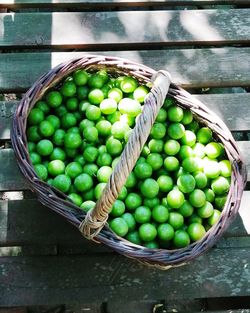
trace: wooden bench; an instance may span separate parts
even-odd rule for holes
[[[23,92],[28,89],[39,76],[60,62],[86,53],[107,54],[128,58],[156,69],[166,69],[170,71],[175,82],[190,90],[223,118],[238,139],[250,173],[250,141],[247,133],[250,129],[250,94],[246,92],[232,93],[231,87],[250,89],[250,0],[138,0],[134,2],[129,0],[43,0],[0,0],[0,93],[5,94],[0,104],[0,252],[0,312],[8,312],[6,308],[45,305],[52,306],[61,304],[82,306],[81,312],[110,313],[189,312],[202,311],[217,312],[250,312],[250,191],[245,191],[238,217],[215,247],[188,265],[165,272],[145,267],[116,254],[102,246],[86,241],[77,230],[47,208],[40,205],[28,188],[18,169],[10,142],[10,130],[11,118],[18,100]],[[219,87],[206,94],[201,94],[201,88]]]

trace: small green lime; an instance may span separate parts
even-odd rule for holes
[[[136,193],[129,193],[126,198],[125,201],[125,203],[127,210],[134,210],[138,207],[141,206],[142,202],[142,199],[140,195]]]
[[[54,187],[65,193],[68,191],[71,185],[71,180],[68,176],[64,174],[59,174],[61,175],[56,176],[53,181],[53,183],[52,183]]]
[[[164,151],[167,155],[172,156],[176,155],[180,150],[181,147],[180,146],[179,142],[175,140],[171,139],[170,139],[168,140],[167,140],[164,146]]]
[[[74,204],[80,207],[83,201],[82,202],[82,198],[79,194],[75,193],[70,193],[68,196],[72,201]]]
[[[28,116],[28,121],[29,125],[37,125],[43,121],[44,119],[44,113],[41,109],[37,108],[33,108],[30,112]]]
[[[133,231],[134,229],[135,231],[136,226],[136,222],[134,217],[133,214],[127,212],[125,213],[121,216],[124,219],[128,226],[129,232]]]
[[[187,231],[192,241],[196,241],[200,240],[204,236],[206,232],[204,226],[198,223],[191,223],[193,224],[189,225]]]
[[[55,129],[51,122],[50,122],[46,120],[45,120],[41,122],[38,127],[40,134],[44,137],[50,137],[54,134],[55,130]]]
[[[141,240],[146,242],[151,241],[155,239],[157,235],[157,231],[155,226],[149,223],[144,223],[146,224],[142,224],[139,228],[139,235]]]
[[[168,193],[167,198],[167,202],[169,206],[169,207],[178,209],[179,208],[183,205],[185,198],[182,192],[178,190],[172,190]]]
[[[98,150],[97,148],[92,146],[89,146],[85,148],[83,154],[84,159],[89,163],[94,163],[98,156]]]
[[[112,208],[111,212],[110,213],[112,216],[117,217],[123,215],[123,214],[125,211],[125,206],[124,202],[123,202],[120,200],[116,200],[113,205]]]
[[[158,226],[157,231],[159,239],[164,241],[168,241],[172,239],[173,239],[174,235],[174,229],[172,225],[171,227],[171,225],[167,223],[163,223]]]
[[[192,191],[189,196],[189,201],[191,205],[197,208],[202,207],[206,202],[206,197],[205,193],[201,190],[200,189],[196,189]]]
[[[93,180],[92,180],[91,176],[85,173],[81,174],[75,178],[74,183],[75,188],[79,191],[82,192],[86,191],[92,188],[93,184]]]
[[[87,212],[92,209],[94,208],[96,203],[95,202],[91,200],[86,200],[88,201],[84,201],[81,205],[82,206],[80,206],[82,210],[83,208],[83,211]]]
[[[118,218],[115,218],[109,223],[110,227],[118,236],[123,237],[128,233],[128,226],[125,220],[120,217],[116,217]]]
[[[61,96],[60,92],[56,91],[52,91],[48,93],[46,97],[46,101],[49,106],[53,108],[59,107],[61,104],[63,99],[62,98],[62,94]]]
[[[126,239],[131,242],[135,244],[140,245],[141,243],[140,237],[139,236],[139,232],[137,231],[131,231],[133,232],[129,232],[126,236]]]
[[[157,182],[159,186],[160,191],[164,192],[168,192],[168,191],[172,190],[173,186],[173,180],[170,176],[164,175],[162,175],[158,177]]]
[[[46,180],[48,176],[48,172],[46,167],[42,164],[35,164],[34,167],[34,169],[37,175],[40,179],[44,181]]]
[[[170,212],[169,215],[168,222],[175,230],[177,229],[181,229],[179,228],[183,227],[184,223],[184,219],[182,215],[180,213],[176,212]]]
[[[40,140],[37,145],[37,151],[39,155],[43,156],[47,156],[51,154],[53,150],[53,145],[51,141],[47,139],[42,139],[44,140]]]
[[[158,195],[159,191],[159,186],[156,180],[155,180],[151,178],[147,178],[147,179],[143,181],[140,188],[143,195],[144,196],[148,198],[154,198]]]
[[[165,206],[161,205],[158,205],[154,207],[152,211],[152,216],[155,221],[159,223],[163,223],[167,221],[169,216],[169,212],[168,210]]]
[[[99,182],[107,183],[113,171],[113,169],[111,167],[107,166],[102,166],[97,172],[97,178]]]
[[[190,243],[190,239],[189,235],[186,231],[182,230],[177,230],[174,235],[173,242],[174,246],[177,248],[183,248],[189,245]]]
[[[56,175],[64,174],[65,166],[64,162],[60,160],[52,160],[54,161],[49,162],[48,167],[48,173],[52,176],[58,176]]]
[[[151,211],[148,207],[144,206],[140,206],[135,209],[134,217],[137,223],[141,224],[149,222],[151,218]]]
[[[72,162],[68,164],[65,169],[65,174],[71,178],[74,179],[81,174],[83,170],[81,164],[77,162]]]

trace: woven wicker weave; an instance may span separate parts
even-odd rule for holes
[[[74,225],[89,239],[103,243],[120,253],[128,257],[133,258],[148,265],[152,265],[162,269],[167,269],[172,266],[177,266],[187,262],[204,252],[216,242],[237,213],[244,188],[247,180],[245,167],[242,161],[242,157],[230,132],[224,123],[211,111],[203,104],[180,87],[170,82],[170,75],[164,71],[156,72],[150,68],[129,61],[124,59],[109,57],[88,55],[59,65],[40,78],[25,95],[18,106],[14,117],[11,137],[13,146],[20,169],[28,181],[31,188],[37,195],[40,202],[63,216]],[[210,229],[200,241],[193,243],[186,248],[174,250],[156,249],[151,249],[136,245],[114,234],[107,226],[106,222],[110,208],[117,197],[129,174],[133,168],[138,158],[159,110],[168,91],[169,96],[173,96],[182,107],[190,110],[198,120],[209,127],[220,142],[225,146],[225,150],[232,167],[231,184],[226,203],[222,212],[219,222]],[[102,196],[98,201],[94,209],[86,214],[76,206],[70,202],[66,195],[38,178],[31,163],[27,147],[26,131],[27,117],[31,109],[47,90],[58,83],[72,72],[79,68],[94,71],[104,68],[113,75],[130,75],[145,83],[153,81],[153,87],[145,102],[143,111],[140,116],[118,163],[111,176]]]

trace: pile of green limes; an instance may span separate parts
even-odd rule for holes
[[[205,234],[218,220],[226,200],[230,185],[231,165],[225,154],[223,145],[215,140],[211,130],[197,122],[190,111],[180,108],[173,98],[167,97],[152,128],[150,135],[136,164],[118,198],[111,209],[109,221],[110,228],[118,235],[134,243],[150,248],[181,248],[201,239]],[[111,77],[104,69],[92,74],[80,69],[76,71],[57,86],[51,89],[35,105],[29,113],[27,130],[28,148],[35,171],[40,178],[68,195],[71,200],[84,211],[91,210],[99,198],[121,154],[138,117],[142,111],[144,100],[149,91],[148,87],[139,83],[135,78],[127,76]]]

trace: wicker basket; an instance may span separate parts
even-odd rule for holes
[[[155,72],[153,69],[119,58],[89,55],[63,63],[54,68],[37,80],[31,88],[25,95],[18,106],[14,116],[11,137],[13,146],[19,166],[23,174],[28,181],[31,188],[37,195],[40,202],[63,216],[81,231],[86,238],[103,243],[120,253],[128,257],[133,258],[143,263],[163,269],[183,264],[198,256],[212,246],[221,235],[237,213],[242,195],[246,182],[246,169],[242,161],[240,153],[230,132],[224,123],[211,111],[203,104],[180,87],[170,82],[170,75],[164,71]],[[151,249],[136,245],[116,235],[107,225],[108,211],[117,197],[129,174],[133,168],[147,139],[158,112],[163,103],[167,93],[176,99],[180,106],[190,110],[198,120],[209,127],[220,142],[225,146],[225,150],[232,167],[231,184],[226,203],[218,223],[212,227],[200,241],[193,243],[185,248],[175,250]],[[49,88],[55,85],[72,72],[78,68],[94,71],[104,68],[111,74],[130,75],[142,82],[147,83],[153,80],[153,86],[145,102],[143,111],[139,118],[126,146],[123,151],[119,162],[113,172],[107,185],[94,209],[86,214],[75,205],[69,201],[66,195],[38,178],[31,163],[27,147],[26,131],[27,117],[31,109]]]

